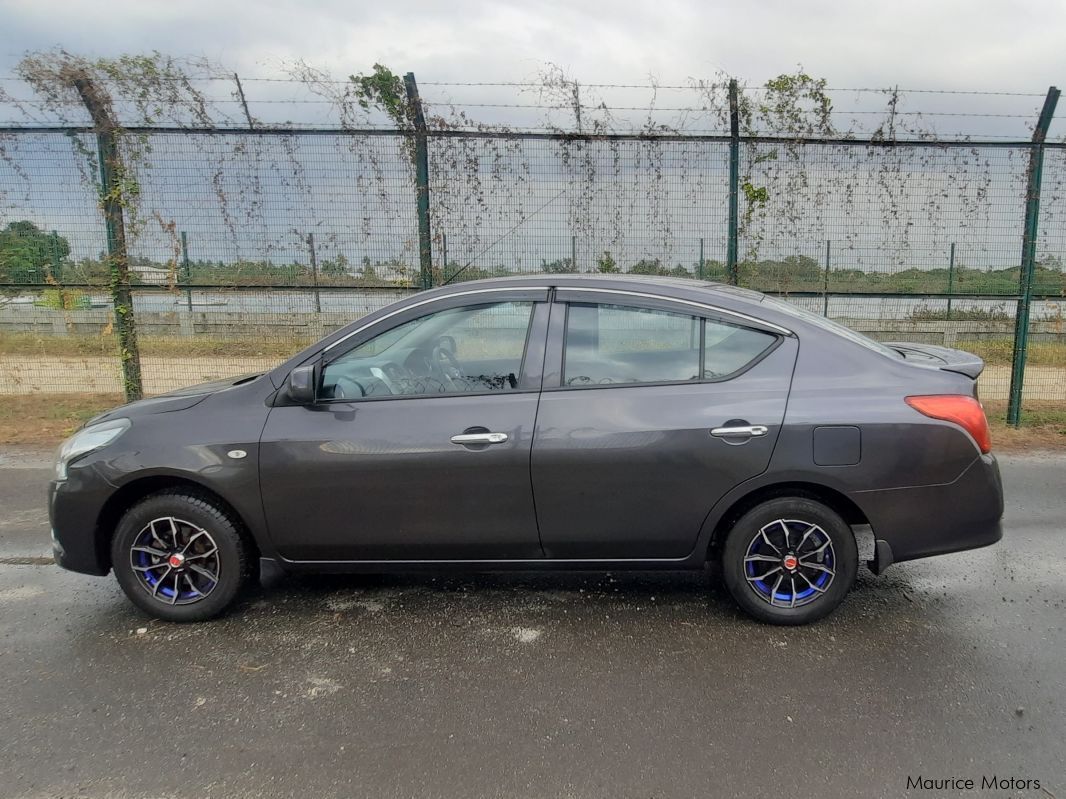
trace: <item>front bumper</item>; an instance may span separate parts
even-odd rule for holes
[[[878,574],[893,563],[988,546],[1002,539],[1003,492],[998,463],[993,455],[981,455],[951,484],[855,492],[852,496],[869,520],[875,535],[875,557],[870,566]]]
[[[51,528],[53,557],[58,565],[69,570],[92,575],[106,575],[110,570],[107,542],[98,534],[97,523],[104,505],[114,488],[90,469],[72,469],[67,480],[50,482],[48,492],[48,505]]]

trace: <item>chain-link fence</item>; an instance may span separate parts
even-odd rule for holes
[[[1009,399],[1032,142],[789,140],[741,136],[625,135],[427,131],[426,184],[419,186],[416,133],[374,130],[159,130],[128,130],[122,138],[129,201],[123,209],[144,392],[150,395],[202,380],[265,369],[320,336],[425,285],[517,273],[642,273],[728,281],[781,295],[882,340],[921,340],[976,351],[989,362],[980,391],[995,412]],[[96,135],[89,129],[0,131],[0,394],[123,393]],[[1066,148],[1048,143],[1043,170],[1023,398],[1025,409],[1066,408],[1066,333],[1063,329],[1066,241]],[[428,241],[419,243],[419,191],[428,196]]]

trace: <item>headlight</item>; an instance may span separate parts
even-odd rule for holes
[[[131,427],[129,419],[121,418],[92,425],[81,430],[63,443],[58,451],[55,474],[57,480],[65,480],[67,476],[67,466],[74,460],[83,455],[106,446],[114,441],[123,433]]]

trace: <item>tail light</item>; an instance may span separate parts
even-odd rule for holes
[[[964,428],[973,438],[982,453],[988,453],[991,449],[991,435],[986,416],[980,403],[974,397],[963,395],[922,395],[905,397],[906,403],[927,417],[953,422]]]

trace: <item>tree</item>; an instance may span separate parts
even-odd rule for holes
[[[335,259],[326,259],[321,262],[320,266],[321,272],[324,277],[339,278],[349,275],[348,265],[348,261],[344,254],[338,254]]]
[[[1057,256],[1052,254],[1048,254],[1037,260],[1036,263],[1037,267],[1056,272],[1062,272],[1064,271],[1062,259]]]
[[[555,274],[577,273],[577,267],[570,258],[562,258],[550,262],[542,261],[541,267],[543,272]]]
[[[63,262],[70,255],[70,245],[66,238],[43,232],[32,221],[25,220],[9,223],[0,233],[0,282],[23,283],[45,282],[46,277],[50,275],[54,264]]]
[[[785,271],[795,280],[816,280],[823,275],[823,267],[818,261],[810,257],[801,255],[790,255],[784,259],[783,263]]]
[[[642,259],[633,265],[629,270],[629,274],[646,275],[657,275],[662,276],[670,273],[665,269],[659,259]]]
[[[620,270],[610,251],[604,251],[603,255],[597,259],[597,270],[601,273],[618,273]]]

